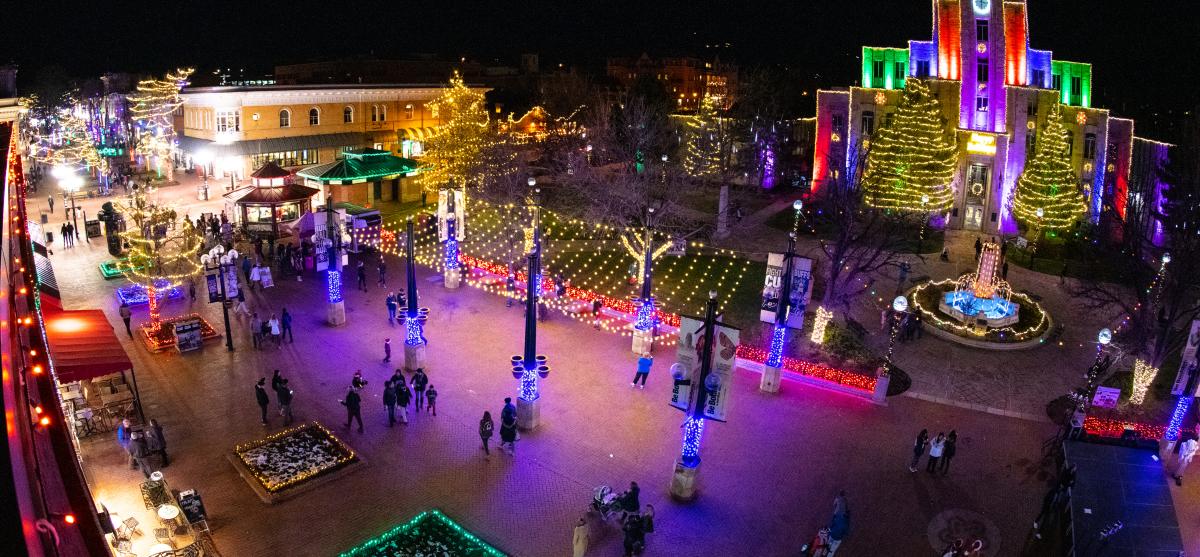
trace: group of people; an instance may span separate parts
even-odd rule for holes
[[[802,547],[801,554],[805,557],[833,557],[849,531],[849,513],[845,490],[840,490],[834,499],[833,515],[828,526],[821,528],[812,542]]]
[[[388,323],[395,323],[398,311],[407,304],[407,301],[404,289],[400,289],[399,292],[389,292],[385,300],[385,304],[388,316]]]
[[[654,533],[654,521],[655,511],[653,505],[648,504],[643,507],[640,502],[640,488],[634,480],[628,490],[614,498],[615,505],[619,507],[621,513],[620,522],[622,528],[624,556],[629,557],[642,554],[646,544],[646,533]],[[573,557],[583,557],[587,552],[590,542],[590,530],[586,515],[579,519],[573,529],[572,543]]]
[[[269,319],[264,320],[260,318],[257,312],[252,312],[249,324],[253,348],[258,349],[265,347],[268,341],[272,343],[280,350],[285,339],[290,343],[295,341],[292,329],[292,315],[283,307],[281,316],[272,313]]]
[[[292,404],[294,392],[289,385],[288,379],[282,377],[280,370],[276,369],[273,374],[270,387],[275,394],[279,415],[283,417],[284,425],[289,425],[293,422]],[[266,388],[266,378],[260,378],[255,385],[256,402],[260,408],[262,425],[268,425],[268,409],[270,401]]]
[[[147,479],[154,470],[169,466],[169,461],[163,429],[156,419],[151,419],[148,427],[136,427],[132,425],[129,419],[123,419],[118,425],[116,429],[117,442],[129,456],[130,469],[140,469]],[[153,459],[157,458],[157,467]]]
[[[383,402],[387,412],[389,428],[397,422],[408,424],[408,405],[413,402],[416,415],[423,411],[433,416],[437,416],[437,402],[439,394],[435,386],[431,384],[424,370],[420,368],[415,370],[411,379],[406,379],[401,368],[397,368],[392,376],[384,383]],[[363,424],[361,412],[362,397],[359,393],[367,387],[369,382],[362,374],[362,370],[357,370],[352,378],[350,387],[340,403],[346,407],[347,419],[344,425],[348,428],[357,421],[359,434],[363,432]],[[397,409],[400,413],[397,421]]]
[[[927,429],[922,429],[916,437],[912,450],[912,458],[908,467],[910,472],[916,472],[921,458],[928,452],[928,457],[925,471],[932,475],[940,474],[944,477],[948,472],[951,461],[954,457],[956,452],[957,436],[956,430],[951,430],[948,435],[941,431],[931,440]]]
[[[62,244],[64,248],[69,248],[74,247],[76,239],[79,239],[79,233],[75,226],[69,221],[65,221],[60,227],[60,232]]]
[[[518,423],[517,410],[510,397],[505,397],[501,415],[500,435],[501,441],[499,447],[503,450],[507,444],[510,455],[515,453],[515,441],[519,439],[517,432]],[[495,428],[494,422],[490,412],[485,410],[479,423],[479,433],[482,443],[482,447],[485,452],[485,458],[490,456],[490,448],[489,444]]]

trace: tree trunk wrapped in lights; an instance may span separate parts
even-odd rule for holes
[[[137,86],[137,93],[130,96],[131,112],[136,122],[138,139],[134,151],[149,161],[152,157],[161,175],[165,163],[167,180],[173,180],[173,155],[175,150],[176,132],[174,125],[174,113],[184,103],[179,91],[188,84],[188,78],[194,70],[189,68],[167,73],[162,79],[149,79],[140,81]]]
[[[949,209],[953,201],[951,183],[957,162],[957,147],[946,134],[947,126],[941,114],[941,108],[928,83],[919,79],[911,78],[906,81],[906,86],[890,125],[879,130],[871,140],[863,182],[867,204],[876,208],[926,212],[941,212]]]
[[[119,235],[128,246],[125,270],[127,278],[145,288],[149,304],[151,322],[146,326],[149,333],[157,333],[160,323],[157,295],[159,290],[168,291],[202,272],[198,255],[203,246],[202,238],[186,218],[177,222],[177,214],[174,209],[152,203],[142,189],[138,189],[119,207],[128,222],[127,230]]]
[[[1043,231],[1068,231],[1086,211],[1086,204],[1079,189],[1077,172],[1072,167],[1068,150],[1068,136],[1062,118],[1061,105],[1055,103],[1049,113],[1044,129],[1039,133],[1036,153],[1019,178],[1013,200],[1013,214],[1018,221],[1027,227]],[[1041,208],[1041,217],[1037,215]]]

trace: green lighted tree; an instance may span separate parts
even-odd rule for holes
[[[1039,135],[1035,156],[1026,166],[1018,180],[1013,202],[1013,213],[1017,220],[1028,228],[1040,231],[1062,231],[1070,229],[1086,211],[1086,203],[1077,184],[1077,175],[1070,162],[1068,151],[1068,135],[1063,122],[1061,107],[1055,102],[1049,114],[1044,128]]]
[[[941,115],[940,106],[928,83],[919,79],[909,78],[891,124],[880,129],[872,140],[867,156],[863,182],[866,203],[871,207],[907,211],[936,212],[948,210],[953,203],[951,183],[957,162],[957,147],[946,135],[946,124]]]

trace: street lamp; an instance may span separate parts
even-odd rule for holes
[[[221,304],[225,329],[226,345],[228,351],[234,351],[231,329],[228,310],[230,293],[227,289],[227,277],[225,269],[230,268],[228,279],[233,282],[235,290],[232,294],[237,296],[237,276],[235,266],[239,253],[234,249],[230,249],[227,254],[223,245],[217,244],[206,254],[201,255],[200,260],[206,271],[217,270],[219,285],[219,300]]]
[[[56,167],[56,170],[61,168],[59,175],[58,183],[61,189],[66,193],[70,200],[71,206],[72,222],[77,235],[79,229],[78,222],[77,208],[75,204],[75,193],[83,187],[84,183],[83,178],[77,175],[71,170],[65,167]]]
[[[512,356],[510,361],[513,377],[520,380],[517,404],[518,426],[526,431],[534,429],[540,424],[540,395],[538,382],[539,378],[546,378],[550,371],[546,356],[536,354],[537,318],[537,306],[541,288],[540,209],[539,189],[534,188],[530,200],[530,207],[533,222],[532,241],[528,254],[528,265],[523,353]],[[532,187],[536,185],[536,178],[530,177],[526,182]]]
[[[406,276],[408,293],[407,300],[407,307],[403,317],[406,333],[404,346],[405,350],[405,368],[412,371],[423,368],[425,364],[425,349],[427,345],[427,341],[423,334],[423,326],[428,317],[429,309],[418,307],[418,295],[415,270],[414,247],[414,222],[411,214],[406,221]]]
[[[652,351],[657,325],[657,320],[655,312],[655,300],[652,294],[652,275],[653,253],[652,229],[655,209],[649,206],[646,211],[642,282],[641,294],[640,299],[636,300],[637,310],[634,326],[633,342],[632,349],[638,355]]]
[[[782,360],[787,328],[791,310],[791,303],[797,234],[802,216],[803,201],[798,199],[792,205],[795,213],[793,229],[789,234],[789,241],[787,251],[784,256],[784,266],[781,278],[781,285],[776,304],[774,326],[771,342],[760,383],[760,390],[769,393],[778,392],[783,364]]]
[[[695,497],[701,460],[699,452],[707,416],[705,412],[711,393],[721,391],[721,377],[713,372],[713,361],[714,340],[717,330],[717,291],[710,291],[706,307],[700,347],[696,350],[700,359],[698,375],[693,379],[687,377],[687,369],[678,363],[679,368],[672,366],[676,389],[688,386],[686,402],[688,406],[685,412],[686,417],[682,425],[683,433],[681,456],[675,463],[670,492],[675,499],[690,500]]]
[[[907,298],[902,295],[895,297],[892,303],[892,308],[894,312],[887,354],[885,360],[885,366],[884,373],[890,374],[893,366],[893,362],[892,357],[900,323],[909,306]]]

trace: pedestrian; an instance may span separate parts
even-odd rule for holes
[[[64,249],[68,247],[68,238],[66,232],[66,224],[65,222],[60,225],[60,238]]]
[[[244,255],[241,262],[241,267],[243,271],[244,277],[248,284],[250,280],[251,267],[252,267],[250,259],[248,255]],[[215,231],[213,235],[216,235]]]
[[[640,380],[641,384],[640,388],[644,389],[646,379],[651,368],[653,361],[652,355],[648,352],[643,352],[637,361],[637,366],[635,375],[631,383],[631,387],[636,386]]]
[[[922,429],[915,439],[912,451],[913,453],[909,468],[910,472],[916,472],[916,467],[921,457],[924,453],[928,440],[928,432],[926,429]]]
[[[378,273],[378,279],[377,284],[381,287],[386,287],[386,264],[382,255],[381,254],[380,259],[377,267]]]
[[[646,533],[654,533],[654,519],[655,511],[653,505],[647,504],[642,512],[643,528]]]
[[[426,393],[427,408],[427,412],[432,414],[433,416],[437,416],[436,409],[436,404],[438,393],[435,387],[431,384],[430,384]]]
[[[292,317],[286,308],[282,308],[282,313],[280,319],[280,323],[282,330],[281,338],[286,336],[288,343],[294,343],[294,337],[292,331]]]
[[[402,374],[397,370],[398,380],[395,375],[392,382],[397,395],[397,401],[400,412],[400,421],[404,424],[408,424],[407,413],[407,407],[411,401],[412,395]]]
[[[829,528],[829,551],[825,554],[829,557],[834,556],[848,532],[849,526],[849,516],[847,512],[840,514],[835,514],[832,518]]]
[[[978,235],[974,244],[975,255],[975,259],[978,260],[980,259],[982,250],[982,244],[981,240]]]
[[[49,211],[52,215],[54,211],[54,199],[53,194],[48,195]]]
[[[947,475],[950,466],[950,462],[955,455],[956,451],[957,435],[956,430],[952,430],[948,435],[943,450],[940,462],[940,471],[943,476]]]
[[[385,381],[383,395],[383,402],[387,410],[388,416],[388,426],[390,427],[394,426],[395,420],[395,410],[397,399],[396,391],[391,381]]]
[[[266,379],[261,377],[255,385],[255,392],[257,404],[260,406],[261,414],[261,422],[263,425],[267,425],[267,410],[269,403],[269,399],[265,387]]]
[[[620,497],[623,512],[627,515],[631,514],[635,514],[641,509],[640,500],[640,488],[635,481],[631,481],[629,489]]]
[[[262,289],[261,283],[263,270],[261,262],[256,260],[256,261],[250,272],[250,288],[251,292]]]
[[[1001,268],[1001,275],[1003,280],[1007,280],[1007,275],[1009,267],[1008,262],[1004,261]]]
[[[939,433],[930,444],[929,455],[926,470],[931,475],[937,471],[939,462],[944,450],[946,437],[943,431]]]
[[[194,303],[197,297],[196,291],[196,287],[194,279],[189,279],[188,283],[189,285],[189,291],[190,301]]]
[[[116,436],[118,445],[122,448],[122,450],[127,452],[131,437],[131,425],[129,419],[122,419],[116,429]]]
[[[911,267],[907,261],[902,261],[899,266],[899,271],[896,289],[896,294],[899,294],[903,289],[904,285],[907,280]]]
[[[150,467],[146,457],[150,454],[143,432],[132,432],[131,439],[128,449],[130,457],[130,469],[140,469],[145,477],[149,479],[150,473]]]
[[[515,274],[510,273],[506,279],[506,307],[511,307],[516,297],[516,285]]]
[[[292,404],[294,393],[288,385],[289,379],[283,378],[280,384],[280,390],[278,394],[278,399],[281,406],[281,413],[284,419],[284,425],[289,425],[293,422]]]
[[[846,495],[845,490],[839,490],[838,494],[835,497],[833,515],[846,514],[848,510]]]
[[[356,269],[358,288],[365,292],[367,291],[365,264],[361,259],[357,263]]]
[[[891,309],[892,308],[888,307],[881,310],[880,325],[880,332],[887,332],[889,325],[891,321]]]
[[[483,448],[485,452],[485,456],[490,456],[489,443],[494,431],[494,423],[489,411],[484,411],[483,415],[479,423],[479,434],[481,438]]]
[[[1008,247],[1008,242],[1006,241],[1001,244],[1000,249],[1001,260],[1007,262],[1006,258],[1006,254]]]
[[[131,325],[130,326],[131,316],[131,310],[127,302],[123,302],[119,309],[119,314],[123,322],[129,337],[132,338]]]
[[[359,433],[363,433],[363,428],[361,416],[361,399],[355,388],[351,388],[347,392],[344,399],[339,402],[345,406],[347,410],[347,420],[345,427],[349,428],[354,421],[357,420]]]
[[[390,292],[385,300],[389,323],[394,323],[398,306],[394,292]]]
[[[602,299],[598,296],[594,298],[592,308],[594,327],[598,331],[601,327],[601,313],[604,305]]]
[[[625,557],[632,557],[635,555],[640,555],[644,547],[644,534],[641,517],[635,513],[626,516],[623,520],[622,530],[624,535],[623,540],[624,553]]]
[[[245,289],[241,288],[238,288],[237,297],[238,303],[235,308],[235,315],[244,315],[248,316],[252,313],[248,308],[245,298]]]
[[[364,388],[369,382],[363,377],[361,370],[356,370],[352,379],[352,387],[356,390],[360,390]]]
[[[271,333],[271,328],[269,320],[262,320],[260,326],[260,346],[264,346]]]
[[[501,421],[500,436],[501,440],[500,447],[503,448],[505,444],[509,445],[510,454],[515,454],[515,446],[517,423],[516,407],[511,402],[511,397],[504,398],[505,404],[501,414]]]
[[[577,522],[573,530],[573,540],[572,544],[573,550],[573,557],[584,557],[587,551],[589,543],[589,528],[585,517],[581,517]]]
[[[390,362],[391,353],[391,349],[390,338],[386,338],[384,342],[384,352],[385,356],[382,362]]]
[[[279,320],[273,313],[268,323],[271,339],[276,344],[277,348],[281,348],[282,343],[281,336],[281,328]]]
[[[271,381],[271,390],[276,393],[277,401],[279,401],[280,411],[280,415],[282,415],[282,401],[280,400],[280,390],[283,380],[280,370],[274,369]]]
[[[1189,439],[1180,444],[1173,475],[1172,476],[1178,486],[1182,486],[1183,473],[1194,457],[1197,451],[1199,445],[1196,439]]]
[[[249,326],[252,334],[252,344],[255,349],[261,348],[262,338],[261,328],[262,322],[258,317],[257,312],[254,312],[251,317]]]
[[[150,426],[145,433],[146,446],[148,454],[159,456],[161,467],[167,467],[169,460],[166,452],[165,441],[161,425],[153,417],[150,421]]]
[[[414,374],[411,381],[412,386],[415,396],[415,410],[420,411],[425,401],[425,393],[428,383],[428,378],[422,368],[418,368]]]

